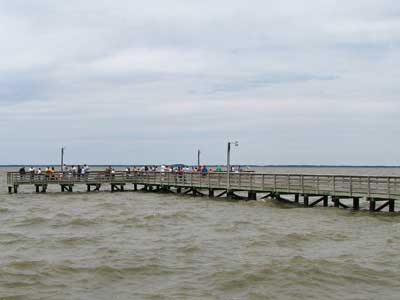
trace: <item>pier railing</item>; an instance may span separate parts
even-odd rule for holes
[[[235,191],[274,192],[283,193],[294,193],[312,195],[324,195],[346,197],[359,197],[393,199],[400,199],[400,177],[368,176],[314,175],[292,174],[235,173],[230,173],[230,190]],[[177,173],[171,172],[138,172],[128,173],[119,171],[111,174],[100,171],[92,171],[84,175],[64,174],[60,172],[49,174],[26,174],[22,175],[17,172],[7,172],[7,186],[56,184],[63,185],[88,184],[124,184],[131,183],[135,184],[200,188],[205,189],[227,189],[227,172],[202,173],[194,172]]]

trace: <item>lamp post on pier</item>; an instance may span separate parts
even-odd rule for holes
[[[237,141],[233,141],[235,142],[228,142],[227,145],[227,196],[231,195],[230,194],[230,168],[231,170],[230,163],[230,156],[231,144],[232,144],[237,147],[239,146],[239,142]]]
[[[199,169],[200,165],[200,157],[201,153],[199,148],[198,150],[197,155],[197,169]]]
[[[60,171],[63,172],[64,158],[64,153],[65,147],[63,147],[65,146],[61,147],[61,160]]]

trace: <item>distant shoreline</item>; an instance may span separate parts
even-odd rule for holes
[[[400,168],[400,166],[390,165],[392,166],[384,165],[257,165],[239,164],[243,167],[264,168],[320,168]],[[12,167],[33,166],[37,167],[50,165],[51,166],[59,166],[59,164],[31,164],[27,165],[21,164],[9,164],[7,165],[0,165],[0,167]],[[120,167],[131,166],[131,164],[94,164],[90,167],[107,167],[105,166]],[[208,166],[213,167],[220,166],[224,166],[224,164],[205,164]],[[146,164],[134,164],[134,166],[146,166]],[[147,164],[147,166],[153,165],[155,164]],[[168,165],[177,165],[175,164],[165,164]],[[239,165],[237,164],[233,164],[234,166]],[[190,166],[196,166],[194,165],[187,165]]]

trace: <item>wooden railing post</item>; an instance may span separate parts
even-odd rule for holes
[[[334,196],[336,192],[335,188],[336,190],[336,183],[335,185],[336,181],[335,183],[336,179],[334,175],[332,178],[333,184],[333,189],[332,187],[333,194]]]
[[[371,188],[370,177],[369,175],[367,179],[368,191],[368,198],[372,197],[371,196]]]
[[[265,174],[262,174],[262,189],[264,192],[265,188]]]
[[[349,179],[350,187],[349,188],[350,192],[350,196],[354,195],[353,194],[353,183],[352,176],[350,176]]]

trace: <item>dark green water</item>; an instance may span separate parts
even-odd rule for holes
[[[357,213],[331,208],[315,208],[311,209],[287,206],[277,202],[230,202],[222,200],[137,192],[115,193],[34,194],[32,187],[22,189],[20,194],[8,196],[4,180],[5,168],[0,173],[0,299],[394,299],[400,299],[400,215]],[[325,170],[307,170],[320,173]],[[377,173],[381,170],[368,170]]]

